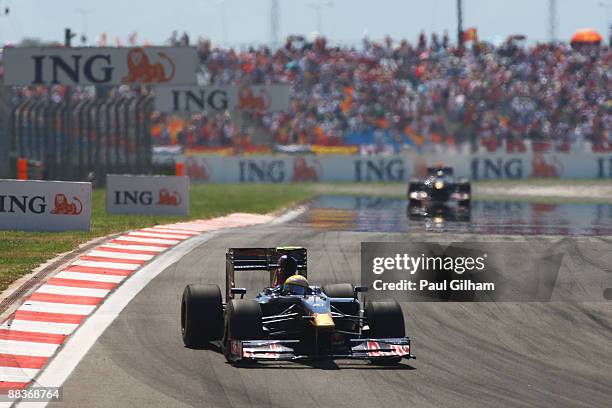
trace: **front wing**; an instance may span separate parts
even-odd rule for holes
[[[226,344],[227,350],[225,351],[230,360],[234,362],[243,361],[291,361],[311,359],[381,359],[402,357],[407,359],[416,358],[411,354],[409,337],[402,338],[366,339],[350,339],[350,346],[341,351],[322,354],[300,354],[295,351],[301,340],[231,340]]]

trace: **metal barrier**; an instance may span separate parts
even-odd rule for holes
[[[153,108],[153,98],[149,96],[136,96],[132,97],[115,97],[55,102],[49,99],[28,99],[14,106],[12,113],[11,127],[12,145],[14,156],[42,164],[42,178],[49,180],[90,180],[101,186],[105,181],[105,175],[111,173],[148,174],[151,170],[152,163],[151,150],[150,119]]]

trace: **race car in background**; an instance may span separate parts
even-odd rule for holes
[[[427,168],[427,176],[421,179],[411,179],[408,186],[407,197],[409,202],[408,207],[408,215],[412,218],[435,216],[440,216],[453,221],[469,221],[469,213],[471,198],[471,185],[468,179],[462,178],[455,178],[452,167],[440,166],[435,166]]]
[[[307,249],[296,247],[277,248],[230,248],[226,254],[226,279],[225,302],[222,301],[221,290],[217,285],[188,285],[184,290],[181,307],[181,327],[183,342],[188,347],[199,348],[210,342],[218,342],[228,362],[235,363],[254,361],[291,361],[307,359],[363,359],[382,364],[394,364],[413,357],[410,352],[410,339],[406,337],[403,313],[398,303],[394,301],[367,301],[363,310],[359,297],[360,293],[367,291],[367,287],[346,283],[312,286],[307,283]],[[247,289],[235,287],[235,272],[260,271],[270,273],[270,285],[250,300],[244,299]],[[277,284],[279,274],[287,276],[283,284]]]

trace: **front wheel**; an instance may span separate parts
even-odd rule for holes
[[[400,338],[405,337],[405,329],[403,313],[399,304],[394,301],[372,301],[367,303],[365,309],[365,315],[369,328],[369,338]],[[371,362],[382,365],[391,365],[399,363],[403,357],[372,358]]]
[[[469,199],[465,200],[459,200],[457,205],[465,209],[469,209],[471,204],[471,200]]]
[[[232,340],[259,340],[265,338],[264,334],[262,320],[262,312],[259,303],[253,300],[232,299],[226,306],[225,324],[224,345],[224,355],[229,363],[234,363],[239,356],[231,356],[231,344]]]
[[[223,308],[220,288],[216,285],[187,285],[184,290],[181,305],[181,331],[184,344],[188,347],[203,347],[206,342],[220,340],[223,334]]]
[[[412,208],[418,208],[422,207],[422,201],[414,199],[410,199],[409,202],[409,207]]]
[[[387,301],[373,301],[367,302],[365,309],[365,315],[370,331],[370,337],[375,338],[400,338],[405,337],[404,317],[400,306],[396,300],[389,300]]]

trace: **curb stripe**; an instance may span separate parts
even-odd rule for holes
[[[121,269],[117,269],[102,267],[83,266],[79,265],[75,265],[67,268],[63,271],[72,272],[76,272],[94,274],[100,274],[120,276],[126,276],[131,275],[132,271]]]
[[[58,344],[62,344],[66,336],[59,334],[39,333],[14,330],[0,329],[0,339],[9,340],[14,340],[36,342],[43,343]]]
[[[124,245],[134,245],[138,246],[155,247],[168,248],[174,245],[169,244],[139,242],[127,240],[123,240],[122,238],[118,239],[111,240],[110,243]]]
[[[0,324],[0,393],[5,393],[9,389],[24,389],[36,378],[45,383],[62,383],[63,374],[56,376],[57,364],[64,364],[72,359],[73,348],[59,352],[61,358],[51,359],[66,342],[68,337],[75,340],[89,332],[91,324],[101,317],[99,312],[80,332],[79,327],[115,289],[122,291],[120,286],[130,276],[159,254],[204,232],[264,223],[273,220],[270,216],[234,214],[213,219],[154,226],[128,232],[102,244],[77,258],[68,266],[51,277],[27,298],[21,306],[6,320]],[[128,294],[130,285],[147,285],[140,273],[135,279],[130,279],[125,287]],[[160,272],[156,271],[149,277],[149,281]],[[196,245],[200,241],[196,239],[189,245]],[[161,263],[170,261],[160,259]]]
[[[0,328],[5,329],[40,333],[59,334],[67,335],[73,332],[78,325],[76,324],[72,324],[48,322],[41,322],[25,320],[19,320],[15,319],[6,322],[0,325]]]
[[[149,250],[139,249],[129,249],[128,246],[122,246],[118,245],[114,247],[103,245],[105,246],[98,247],[95,252],[116,253],[123,254],[146,255],[154,256],[158,255],[160,251],[158,250],[153,251]]]
[[[184,240],[189,238],[192,236],[181,236],[163,233],[164,232],[155,233],[137,231],[126,234],[128,237],[145,238],[163,239],[176,240]]]
[[[22,389],[26,388],[29,383],[30,382],[25,382],[5,381],[1,381],[0,384],[0,393],[5,394],[6,394],[8,390],[21,389]]]
[[[197,233],[191,233],[181,230],[167,228],[159,227],[155,227],[153,228],[146,228],[139,230],[139,231],[151,233],[166,233],[178,236],[191,237],[195,235],[197,235]]]
[[[67,314],[88,315],[95,309],[95,305],[63,304],[65,303],[36,301],[29,298],[20,308],[20,310],[38,312],[46,312]]]
[[[117,283],[109,282],[101,282],[82,280],[60,278],[54,277],[49,279],[46,283],[46,285],[53,285],[73,287],[113,290],[117,285]]]
[[[34,292],[29,298],[34,301],[66,304],[79,305],[96,305],[104,298],[98,297],[85,296],[67,295],[63,295],[46,293]]]
[[[38,357],[49,357],[53,355],[59,346],[60,345],[55,344],[41,343],[25,341],[5,340],[0,338],[0,354],[11,354],[26,355]]]
[[[94,250],[84,255],[88,256],[102,258],[107,258],[127,260],[137,260],[143,263],[151,259],[156,255],[152,254],[135,254],[123,252],[109,251]]]
[[[199,234],[199,232],[192,229],[180,228],[179,224],[174,224],[177,226],[175,227],[171,227],[159,226],[153,227],[154,229],[159,230],[176,231],[181,233],[182,234],[188,234],[194,236]]]
[[[130,243],[134,243],[157,244],[163,244],[172,246],[177,244],[181,241],[175,240],[158,238],[138,237],[134,237],[127,235],[123,235],[116,240],[121,240]]]
[[[119,263],[130,264],[141,265],[145,263],[145,260],[133,259],[118,258],[112,257],[104,257],[98,256],[84,255],[77,258],[85,261],[90,261],[112,263]]]
[[[98,297],[103,298],[107,295],[110,290],[108,289],[102,289],[70,286],[54,285],[45,284],[40,287],[35,293],[39,293],[61,295],[69,295],[88,297]]]
[[[8,367],[0,366],[0,378],[6,379],[10,381],[31,381],[38,373],[40,369],[36,369],[17,367]]]
[[[7,367],[15,367],[35,369],[39,369],[43,367],[49,359],[46,357],[39,357],[19,355],[7,354],[0,354],[0,366]]]
[[[60,313],[39,312],[31,311],[17,310],[13,318],[16,319],[40,322],[61,323],[80,324],[87,315],[70,314]]]
[[[119,250],[119,252],[128,251],[143,251],[138,253],[144,253],[145,250],[147,254],[148,253],[152,253],[154,256],[168,249],[166,247],[152,246],[142,245],[120,244],[113,243],[109,241],[108,243],[104,244],[104,250],[109,250],[106,248],[113,248]]]
[[[91,261],[77,259],[77,260],[73,261],[72,265],[83,266],[102,268],[111,268],[116,269],[127,270],[132,271],[139,268],[141,265],[130,264],[115,262],[111,262]]]
[[[105,274],[94,273],[74,272],[68,271],[62,271],[55,275],[55,278],[74,280],[90,281],[112,283],[116,284],[121,282],[126,276]]]

